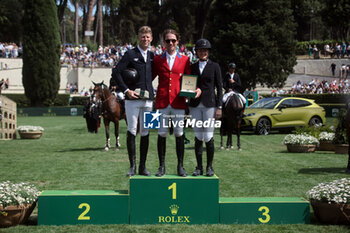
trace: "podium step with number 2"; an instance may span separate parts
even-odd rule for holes
[[[127,190],[116,191],[112,190],[76,190],[72,191],[56,190],[51,190],[47,191],[43,191],[38,198],[38,225],[63,225],[70,224],[68,225],[83,224],[129,224],[129,195]]]

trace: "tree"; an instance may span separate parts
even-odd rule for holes
[[[23,78],[22,82],[25,90],[25,95],[30,99],[32,106],[40,106],[52,103],[58,92],[60,81],[60,64],[59,60],[60,52],[60,43],[59,26],[57,14],[57,7],[53,1],[41,0],[24,0],[24,11],[23,26],[24,30],[23,37],[23,68],[22,70]]]
[[[349,38],[350,26],[350,17],[349,19],[350,11],[350,4],[349,0],[327,0],[325,4],[325,7],[322,12],[323,19],[328,26],[331,27],[332,31],[332,37],[335,39],[346,40]]]
[[[91,31],[92,17],[93,9],[95,4],[95,0],[89,0],[88,3],[88,9],[87,14],[85,27],[83,31],[85,32],[86,31]],[[90,41],[90,37],[89,36],[85,36],[85,40],[86,42]]]
[[[102,7],[103,9],[102,0],[98,0],[97,3],[97,8],[96,15],[97,15],[95,27],[94,43],[96,43],[97,36],[98,34],[98,45],[104,46],[103,45],[103,14]]]
[[[22,25],[21,23],[23,15],[23,5],[22,1],[18,0],[1,0],[0,7],[0,41],[5,42],[14,42],[18,44],[21,42],[22,36]]]
[[[128,0],[126,1],[120,1],[118,11],[118,15],[116,18],[117,23],[115,25],[115,36],[117,37],[118,41],[123,43],[136,42],[136,35],[137,31],[141,26],[146,25],[151,26],[154,35],[153,26],[159,23],[159,17],[157,22],[154,18],[158,13],[159,6],[158,1],[150,0]]]
[[[222,66],[223,71],[227,70],[227,64],[231,62],[235,62],[242,81],[243,88],[254,88],[258,83],[272,87],[282,87],[284,84],[289,74],[293,72],[293,67],[296,63],[295,47],[297,42],[294,40],[295,32],[295,25],[293,19],[289,1],[279,0],[268,0],[264,1],[256,0],[233,0],[229,1],[215,1],[210,19],[211,25],[208,34],[208,38],[212,43],[213,50],[212,55]]]
[[[64,25],[63,25],[65,22],[64,18],[65,12],[66,7],[67,9],[67,2],[68,0],[55,0],[53,1],[58,3],[56,3],[57,9],[58,20],[60,27],[60,31],[61,41],[64,41]]]
[[[297,24],[297,32],[296,39],[300,41],[310,41],[314,39],[329,39],[330,34],[330,30],[326,26],[321,17],[321,12],[325,5],[324,0],[291,0],[291,7],[293,14],[294,19]]]
[[[72,2],[74,5],[75,14],[74,25],[74,32],[75,44],[78,45],[79,43],[79,0],[72,0]]]
[[[199,39],[204,37],[205,28],[207,23],[207,18],[211,8],[213,1],[214,0],[200,0],[202,1],[197,1],[198,6],[194,8],[196,10],[195,27],[195,32],[194,36],[195,40]]]

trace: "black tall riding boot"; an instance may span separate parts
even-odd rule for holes
[[[156,174],[156,176],[160,177],[165,175],[165,161],[166,143],[166,137],[161,137],[159,134],[158,136],[157,146],[158,152],[159,164],[159,168]]]
[[[149,142],[149,134],[145,136],[141,136],[140,143],[140,158],[139,171],[139,175],[150,176],[150,172],[147,170],[146,166],[146,162],[148,150]]]
[[[179,137],[176,137],[176,151],[178,160],[177,171],[178,176],[183,176],[183,177],[187,176],[187,175],[183,167],[184,153],[184,135],[183,135]]]
[[[193,172],[192,176],[196,176],[203,175],[202,159],[203,145],[203,141],[200,140],[195,137],[195,153],[197,162],[197,166],[194,172]]]
[[[214,171],[212,165],[213,160],[214,156],[214,140],[212,137],[211,140],[207,142],[206,143],[207,160],[206,175],[208,176],[212,176],[214,175]]]
[[[127,146],[129,158],[130,166],[130,168],[126,176],[134,176],[136,173],[136,151],[135,140],[135,136],[131,133],[128,130],[127,135]]]

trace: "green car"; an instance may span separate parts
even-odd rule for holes
[[[303,98],[291,97],[271,97],[269,98],[264,98],[256,102],[247,108],[245,110],[241,125],[241,130],[253,130],[256,134],[263,135],[267,135],[272,130],[278,130],[283,132],[290,131],[296,127],[320,124],[322,125],[326,123],[325,113],[325,109],[317,104],[312,100]]]

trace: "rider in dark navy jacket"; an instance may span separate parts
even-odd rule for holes
[[[242,92],[241,87],[241,82],[240,77],[235,71],[236,67],[235,63],[231,63],[228,65],[229,71],[224,77],[223,84],[224,90],[225,88],[225,93],[227,93],[231,91],[233,91],[237,93],[241,93]]]
[[[137,128],[138,122],[143,122],[144,113],[152,111],[154,93],[152,83],[152,77],[153,53],[149,51],[149,48],[153,39],[151,27],[143,26],[138,30],[138,37],[139,45],[133,49],[127,51],[112,72],[112,78],[116,81],[119,88],[124,93],[126,98],[125,103],[125,107],[128,131],[127,132],[127,144],[130,166],[127,176],[134,176],[136,173],[136,149],[135,140],[137,133]],[[141,136],[140,141],[140,154],[139,175],[149,176],[150,172],[146,168],[146,161],[149,143],[149,129],[145,128],[142,123],[139,130]],[[145,96],[140,96],[142,92]]]
[[[195,98],[190,99],[189,103],[189,107],[192,119],[203,122],[210,121],[221,118],[222,112],[222,81],[221,70],[219,64],[210,60],[209,57],[209,52],[211,48],[211,43],[205,38],[197,40],[195,47],[199,60],[198,62],[191,65],[191,73],[194,75],[198,75],[197,88],[201,94],[198,97],[198,92]],[[199,127],[197,125],[193,128],[195,136],[195,152],[197,163],[196,168],[192,175],[194,176],[203,175],[202,157],[203,145],[203,140],[206,145],[207,160],[206,176],[214,176],[214,171],[212,166],[214,155],[214,127],[208,126]]]
[[[119,88],[125,95],[128,89],[133,91],[137,88],[140,88],[142,90],[147,90],[149,93],[149,100],[154,100],[154,92],[152,84],[152,71],[151,73],[152,67],[154,54],[147,50],[147,62],[145,62],[143,56],[137,46],[135,48],[127,51],[121,60],[113,70],[112,75],[113,79],[117,82]],[[136,69],[140,77],[138,82],[127,85],[124,81],[121,74],[126,68],[132,68]],[[129,99],[128,95],[126,95],[126,98]]]

